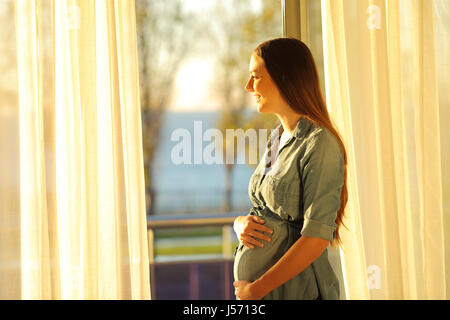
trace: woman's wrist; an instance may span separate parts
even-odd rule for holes
[[[261,299],[273,290],[267,287],[267,285],[266,285],[263,277],[260,277],[260,278],[251,283],[251,289],[250,289],[254,296],[258,297],[258,299]]]

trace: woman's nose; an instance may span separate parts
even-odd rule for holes
[[[253,90],[253,82],[252,84],[253,80],[252,82],[253,78],[252,80],[251,76],[247,83],[245,87],[245,90],[249,92],[252,92]]]

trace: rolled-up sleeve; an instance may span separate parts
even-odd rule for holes
[[[320,238],[333,241],[335,231],[337,226],[335,222],[338,210],[340,209],[340,198],[344,180],[344,163],[342,153],[339,145],[335,137],[329,131],[323,130],[307,142],[307,147],[303,157],[300,161],[301,186],[303,198],[303,214],[304,220],[301,234],[305,236]]]

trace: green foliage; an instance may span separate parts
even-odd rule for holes
[[[203,246],[185,246],[181,247],[179,246],[175,247],[155,248],[155,256],[162,255],[187,255],[210,254],[222,254],[222,245],[210,245],[206,244]],[[232,248],[235,248],[238,244],[238,242],[233,242]]]
[[[222,235],[222,228],[219,226],[203,226],[201,227],[193,227],[185,228],[187,227],[179,228],[175,228],[159,229],[154,231],[156,239],[160,239],[165,238],[163,239],[174,238],[193,238],[205,236],[217,236]]]

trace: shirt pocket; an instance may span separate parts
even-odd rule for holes
[[[264,177],[264,180],[261,186],[261,193],[267,206],[271,211],[280,215],[281,216],[285,216],[285,212],[284,208],[286,200],[287,184],[283,181],[276,177],[272,175],[268,175]]]
[[[303,215],[300,208],[301,204],[301,198],[300,181],[294,177],[291,179],[286,176],[280,178],[272,175],[268,175],[263,179],[268,179],[261,185],[261,192],[267,205],[271,210],[287,220],[303,220]]]

